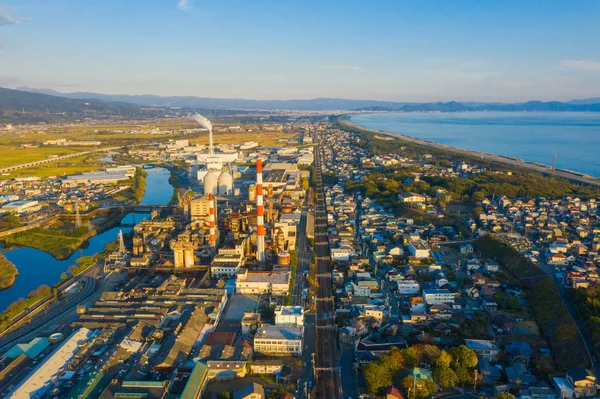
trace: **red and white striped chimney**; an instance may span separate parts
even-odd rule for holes
[[[265,262],[265,242],[264,213],[263,199],[262,180],[262,162],[259,158],[256,165],[256,199],[257,221],[257,258],[258,262]]]
[[[215,253],[216,245],[216,239],[215,216],[215,200],[213,194],[209,192],[209,236],[210,250],[213,255]]]

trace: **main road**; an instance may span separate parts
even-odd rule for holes
[[[335,321],[335,301],[332,288],[332,272],[330,262],[330,250],[327,231],[327,218],[322,176],[322,170],[320,148],[318,144],[318,137],[315,131],[315,162],[316,186],[315,241],[316,269],[313,277],[316,282],[316,341],[314,363],[315,384],[312,397],[318,399],[342,399],[341,373],[338,364],[338,354],[337,327]]]

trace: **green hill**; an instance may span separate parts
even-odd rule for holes
[[[145,109],[137,105],[117,102],[108,102],[97,100],[72,99],[57,96],[23,91],[4,88],[0,88],[0,123],[33,123],[67,121],[86,117],[95,118],[108,118],[118,116],[150,116],[157,111]]]

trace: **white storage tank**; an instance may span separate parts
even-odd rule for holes
[[[232,193],[233,189],[233,178],[231,174],[226,171],[224,171],[219,175],[218,182],[218,191],[220,195],[228,195]]]
[[[206,174],[206,175],[203,182],[204,188],[204,192],[207,196],[210,192],[214,195],[218,195],[218,176],[216,172],[212,171],[211,171]]]

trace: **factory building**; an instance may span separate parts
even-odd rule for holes
[[[287,295],[289,291],[290,272],[252,272],[242,268],[238,273],[236,283],[236,293],[241,294],[257,294],[270,293],[276,295]]]
[[[302,327],[304,324],[304,310],[303,306],[278,306],[275,310],[275,324],[279,326],[291,326]]]
[[[53,381],[64,371],[70,360],[74,358],[80,348],[80,344],[87,340],[92,336],[92,332],[86,328],[81,328],[75,332],[66,340],[49,356],[43,361],[20,383],[9,393],[7,397],[12,399],[31,398],[41,398],[53,385]]]
[[[289,355],[300,356],[302,353],[302,337],[303,329],[299,327],[281,326],[267,326],[259,327],[254,338],[254,348],[255,352],[263,354],[289,356]]]
[[[11,214],[23,214],[30,213],[38,211],[42,209],[42,204],[34,200],[30,201],[24,200],[16,201],[9,203],[5,205],[0,208],[0,213]]]

